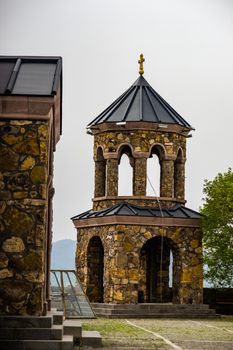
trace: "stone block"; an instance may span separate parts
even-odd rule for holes
[[[188,269],[184,269],[182,273],[181,279],[181,283],[191,283],[192,281],[192,271]]]
[[[197,240],[192,240],[190,244],[192,248],[197,248],[199,245],[199,241]]]
[[[25,246],[23,240],[21,238],[12,236],[14,237],[7,239],[3,242],[2,248],[4,252],[11,253],[19,253],[24,251],[25,250]]]
[[[6,269],[1,269],[0,272],[0,279],[2,279],[9,278],[13,276],[13,272],[11,270],[4,268]]]
[[[36,159],[31,156],[27,156],[21,164],[21,170],[25,171],[26,170],[32,169],[35,165],[36,161],[34,160]]]
[[[12,206],[13,207],[8,207],[6,211],[4,212],[3,217],[5,223],[10,232],[14,235],[21,235],[22,233],[26,233],[30,232],[33,227],[34,223],[31,215],[17,208]]]
[[[19,155],[15,152],[9,148],[1,144],[0,145],[0,167],[1,171],[8,171],[17,170],[19,159]]]
[[[128,262],[128,256],[124,253],[118,253],[116,256],[116,263],[118,267],[126,267]]]
[[[31,172],[31,175],[30,175],[32,182],[36,184],[37,183],[44,183],[46,182],[46,178],[47,176],[45,167],[41,166],[34,166]]]

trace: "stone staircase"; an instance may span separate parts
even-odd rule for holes
[[[214,309],[210,309],[208,304],[183,304],[161,303],[153,303],[131,304],[112,304],[96,303],[92,303],[92,307],[96,315],[99,316],[109,318],[215,318],[220,316],[216,314]]]
[[[35,317],[33,316],[0,316],[0,350],[70,350],[79,349],[80,344],[91,347],[101,347],[101,337],[98,331],[83,331],[81,322],[77,319],[68,320],[64,320],[63,314],[62,312],[52,311],[46,316]]]

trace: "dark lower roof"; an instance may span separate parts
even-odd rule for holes
[[[127,90],[106,109],[89,124],[88,128],[102,123],[119,122],[149,122],[165,124],[177,124],[188,129],[193,129],[190,124],[183,119],[150,85],[141,75],[132,86]]]
[[[182,218],[197,219],[201,219],[201,214],[195,211],[185,207],[181,205],[176,205],[171,208],[164,208],[142,207],[124,202],[121,202],[109,208],[97,211],[90,210],[78,215],[71,218],[72,220],[79,219],[84,219],[101,217],[112,216],[132,216],[153,217]]]
[[[62,57],[51,57],[29,56],[0,56],[0,95],[15,95],[48,96],[56,95],[61,81],[62,69]]]

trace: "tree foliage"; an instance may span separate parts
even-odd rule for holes
[[[233,287],[233,173],[232,169],[228,169],[227,173],[219,174],[211,181],[205,180],[203,193],[205,194],[203,209],[202,207],[201,212],[204,216],[202,221],[204,254],[204,261],[208,268],[206,272],[205,277],[209,282],[213,283],[214,287]]]

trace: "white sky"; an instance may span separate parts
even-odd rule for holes
[[[138,56],[142,51],[145,56],[145,77],[155,90],[180,114],[196,129],[192,138],[187,140],[186,187],[187,206],[197,210],[201,203],[204,178],[211,179],[231,166],[233,159],[233,0],[82,0],[0,0],[0,55],[59,55],[63,57],[63,134],[55,155],[54,241],[66,238],[77,239],[70,217],[90,209],[93,190],[94,166],[92,156],[93,138],[85,133],[86,125],[132,84],[138,77]]]

